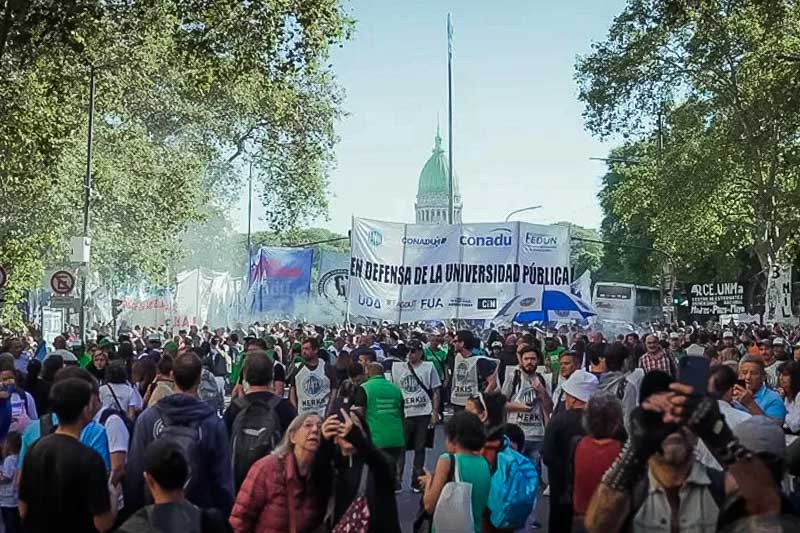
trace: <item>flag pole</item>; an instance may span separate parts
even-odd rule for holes
[[[448,53],[448,166],[448,224],[454,224],[454,192],[453,169],[453,133],[452,110],[452,35],[453,31],[450,14],[448,12],[447,23]]]

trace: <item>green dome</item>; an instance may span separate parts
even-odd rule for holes
[[[442,140],[437,129],[435,140],[435,144],[430,157],[424,166],[419,176],[417,200],[421,202],[435,201],[444,197],[445,202],[449,193],[448,180],[449,180],[448,173],[449,168],[448,160],[442,147]],[[458,204],[460,199],[457,176],[454,174],[453,181],[455,202]]]

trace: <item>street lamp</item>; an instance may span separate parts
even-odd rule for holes
[[[508,222],[511,217],[515,214],[528,211],[532,211],[544,207],[541,205],[537,205],[535,206],[531,206],[511,211],[505,218],[505,222]]]

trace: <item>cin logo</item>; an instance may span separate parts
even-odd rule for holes
[[[441,298],[433,298],[429,299],[420,299],[420,309],[437,309],[445,307],[442,302]]]
[[[502,228],[497,228],[490,231],[489,234],[482,236],[472,236],[462,235],[460,239],[460,244],[463,246],[474,247],[510,247],[513,241],[512,236],[512,232],[510,229]]]
[[[381,301],[377,298],[373,298],[369,296],[366,296],[362,294],[358,294],[358,301],[359,305],[376,309],[381,309]]]
[[[383,243],[384,239],[382,232],[378,230],[372,230],[367,234],[367,239],[370,245],[377,247]]]
[[[316,396],[321,392],[322,388],[322,381],[318,377],[314,375],[309,375],[308,379],[304,385],[304,390],[307,395],[312,396]]]

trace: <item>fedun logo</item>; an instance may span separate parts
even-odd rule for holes
[[[376,247],[380,246],[383,242],[383,234],[378,230],[376,229],[369,232],[367,237],[368,241],[372,246]]]
[[[316,376],[312,374],[308,378],[304,386],[304,390],[307,395],[312,396],[316,396],[321,392],[322,388],[322,383],[320,379]]]

